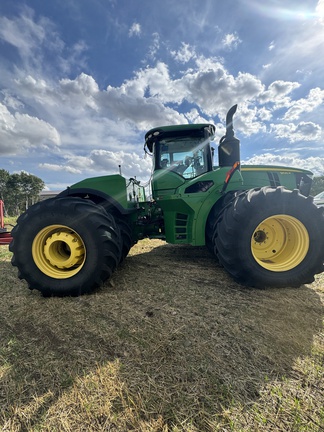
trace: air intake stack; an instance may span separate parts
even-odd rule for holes
[[[220,140],[218,149],[219,163],[219,167],[229,166],[233,166],[236,162],[240,162],[240,141],[234,136],[233,121],[233,117],[237,109],[237,103],[228,111],[226,118],[226,133]]]

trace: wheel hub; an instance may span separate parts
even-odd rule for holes
[[[32,256],[37,267],[46,275],[54,278],[61,279],[72,277],[80,271],[85,261],[85,247],[80,235],[67,226],[53,225],[45,228],[36,235],[32,247]]]
[[[64,232],[59,231],[48,238],[44,246],[44,255],[46,258],[52,265],[62,269],[68,269],[80,263],[82,260],[84,252],[82,243],[80,239],[72,232]]]
[[[301,221],[291,216],[278,214],[270,217],[262,221],[258,226],[254,232],[251,239],[251,250],[254,257],[261,267],[274,272],[288,271],[294,268],[302,262],[308,252],[309,246],[309,236],[306,228]]]

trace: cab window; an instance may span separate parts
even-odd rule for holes
[[[187,179],[196,177],[208,171],[208,163],[207,152],[209,147],[205,145],[204,140],[193,140],[183,139],[169,143],[160,141],[160,149],[158,161],[158,168],[172,171]]]

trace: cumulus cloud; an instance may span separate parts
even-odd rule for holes
[[[90,76],[82,72],[77,78],[73,80],[67,79],[60,79],[60,88],[63,99],[67,101],[72,105],[83,106],[81,107],[87,106],[95,110],[98,109],[95,98],[99,91],[98,85],[94,79]]]
[[[243,103],[248,100],[252,100],[256,97],[263,91],[264,87],[260,80],[251,74],[240,72],[236,77],[230,74],[219,60],[215,59],[210,59],[200,56],[195,61],[196,67],[185,70],[179,78],[171,78],[168,67],[164,62],[159,62],[155,67],[143,69],[137,73],[134,79],[124,83],[121,90],[129,95],[131,91],[135,95],[142,97],[147,92],[158,100],[164,104],[173,103],[180,104],[185,100],[190,103],[198,105],[203,114],[214,117],[218,114],[224,116],[231,105],[238,102]]]
[[[124,81],[120,87],[109,86],[102,90],[92,76],[82,73],[73,79],[63,77],[55,86],[43,79],[37,79],[29,75],[16,81],[18,87],[27,104],[37,102],[44,115],[50,111],[50,116],[54,121],[54,127],[47,120],[33,119],[25,113],[18,113],[14,116],[7,110],[6,116],[8,124],[15,122],[16,126],[15,140],[24,142],[22,127],[18,128],[24,118],[29,120],[24,133],[33,139],[33,146],[51,142],[57,144],[64,138],[65,148],[78,147],[78,152],[92,148],[93,153],[87,155],[78,166],[77,159],[62,155],[66,160],[64,164],[44,165],[48,170],[59,169],[75,174],[83,170],[94,171],[101,168],[101,164],[105,161],[106,169],[111,169],[110,162],[115,166],[119,165],[112,154],[116,152],[117,158],[132,159],[141,152],[139,146],[134,153],[128,152],[133,148],[137,130],[145,131],[154,126],[192,122],[213,122],[217,114],[223,122],[229,107],[239,101],[239,109],[235,121],[235,129],[246,136],[258,133],[271,133],[278,139],[286,138],[291,142],[317,140],[321,132],[320,127],[312,122],[280,124],[272,123],[268,131],[266,125],[273,117],[273,111],[265,107],[258,109],[255,103],[259,100],[279,106],[279,102],[284,100],[291,111],[298,108],[298,104],[293,105],[289,95],[299,84],[295,82],[275,81],[266,89],[260,79],[247,73],[230,74],[219,60],[201,56],[194,59],[195,67],[188,68],[176,77],[171,76],[167,65],[163,62],[159,62],[153,67],[147,67],[137,71],[131,79]],[[169,104],[181,104],[184,100],[193,105],[191,110],[183,114]],[[35,124],[39,125],[39,139],[31,134]],[[141,163],[129,165],[137,170],[138,175],[142,173]],[[319,93],[314,90],[306,100],[315,100]],[[190,48],[183,45],[178,53],[185,51]],[[121,144],[125,150],[125,154],[118,153]],[[56,128],[63,128],[60,136]],[[25,145],[17,144],[23,149]],[[65,122],[69,119],[68,128]],[[110,151],[103,150],[107,146]],[[125,134],[125,139],[120,138]]]
[[[60,145],[60,136],[57,130],[53,126],[42,120],[27,114],[14,113],[14,115],[10,113],[6,106],[0,103],[0,154],[5,155],[23,154],[31,149],[44,148],[49,148]]]
[[[219,125],[223,135],[225,116],[229,108],[237,102],[239,106],[235,119],[235,130],[246,137],[259,133],[292,143],[299,142],[309,143],[320,139],[322,132],[315,120],[298,122],[304,113],[310,113],[323,104],[324,90],[318,87],[311,89],[304,98],[293,100],[301,84],[295,80],[267,80],[267,88],[260,77],[247,72],[230,73],[221,57],[202,55],[191,43],[181,42],[176,49],[168,49],[170,63],[154,60],[160,47],[160,37],[157,32],[153,34],[143,58],[150,65],[135,71],[131,77],[119,84],[105,83],[105,88],[89,72],[69,72],[70,64],[85,65],[82,57],[89,47],[82,41],[77,41],[70,48],[66,47],[52,22],[44,18],[36,18],[29,8],[16,19],[0,17],[0,39],[15,49],[22,61],[6,88],[2,92],[0,108],[0,154],[26,154],[30,151],[48,149],[48,158],[39,165],[48,172],[67,172],[75,175],[87,173],[115,173],[121,163],[125,175],[149,176],[151,161],[142,159],[142,138],[146,130],[161,125],[204,122],[223,123]],[[59,66],[54,77],[45,67],[44,57],[46,50],[51,55],[56,55]],[[224,48],[235,49],[241,41],[237,33],[228,33],[223,40]],[[129,29],[128,37],[142,36],[142,27],[135,21]],[[264,74],[276,68],[272,60],[263,67]],[[272,41],[268,50],[278,52],[279,43]],[[318,1],[318,11],[321,11],[323,0]]]
[[[304,141],[314,141],[320,138],[321,134],[321,127],[313,122],[301,122],[298,124],[291,123],[285,124],[271,124],[271,130],[274,134],[277,139],[281,139],[282,138],[286,139],[291,143],[295,142]]]
[[[195,49],[188,44],[182,42],[181,47],[179,50],[175,51],[171,51],[171,55],[173,56],[175,60],[180,62],[181,63],[186,63],[190,61],[192,59],[197,57],[195,50]]]
[[[66,165],[62,165],[46,163],[43,163],[39,164],[39,167],[47,171],[62,172],[66,172],[72,174],[81,174],[82,170]]]
[[[273,116],[272,111],[264,107],[263,107],[258,110],[257,115],[259,119],[265,122],[266,121],[270,121]]]
[[[43,107],[56,105],[60,103],[56,89],[51,86],[48,81],[42,78],[35,79],[32,75],[28,74],[27,76],[21,77],[15,79],[15,90],[24,100],[33,101],[33,104],[38,103]]]
[[[287,105],[291,99],[287,97],[295,90],[300,87],[300,83],[296,82],[292,82],[280,80],[276,80],[270,84],[266,90],[261,93],[258,97],[261,103],[265,103],[270,102],[282,105]]]
[[[291,152],[287,153],[283,152],[283,154],[279,155],[274,154],[270,153],[265,153],[260,155],[256,155],[251,158],[242,161],[242,164],[261,165],[276,165],[283,166],[300,168],[313,171],[314,175],[320,176],[324,175],[324,158],[311,156],[309,157],[301,157],[301,155],[295,152]]]
[[[262,133],[266,132],[266,126],[260,119],[258,111],[256,107],[252,109],[247,106],[248,105],[243,105],[240,109],[238,115],[235,119],[235,128],[240,131],[243,135],[248,136],[257,133]]]
[[[40,168],[48,171],[61,172],[65,172],[73,174],[87,173],[89,175],[102,175],[119,173],[119,167],[121,170],[123,175],[129,178],[135,175],[141,179],[147,180],[149,179],[152,167],[152,162],[151,158],[140,156],[136,152],[114,151],[100,149],[94,150],[85,156],[71,157],[66,157],[64,163],[56,164],[45,163],[39,164]]]
[[[212,119],[208,119],[202,116],[201,115],[197,109],[193,109],[186,113],[185,112],[185,117],[188,119],[189,123],[210,123],[208,122],[213,123],[213,121]]]
[[[318,88],[311,89],[307,97],[291,102],[290,107],[287,111],[284,117],[285,120],[296,120],[301,117],[303,113],[311,112],[321,105],[324,100],[324,91],[317,87]]]

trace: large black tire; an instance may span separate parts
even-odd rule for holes
[[[122,242],[122,252],[121,254],[120,263],[122,263],[128,254],[131,248],[134,244],[134,242],[132,238],[132,231],[130,226],[128,222],[123,219],[117,218],[116,217],[116,222],[120,230]]]
[[[218,219],[219,215],[223,210],[230,202],[234,200],[235,196],[240,192],[237,191],[229,191],[219,199],[217,201],[212,208],[206,222],[205,239],[205,244],[208,249],[212,254],[216,254],[214,242],[213,240],[215,228],[215,224]]]
[[[20,279],[26,279],[30,289],[37,289],[45,296],[55,295],[60,296],[70,295],[75,296],[90,292],[101,285],[105,280],[109,278],[120,260],[121,250],[120,231],[114,220],[113,216],[101,211],[94,203],[78,198],[69,197],[49,199],[34,205],[18,218],[17,224],[12,231],[13,240],[10,245],[10,251],[13,252],[12,264],[18,267]]]
[[[306,198],[296,190],[292,191],[280,187],[276,188],[264,187],[247,191],[240,194],[224,209],[215,225],[213,240],[216,253],[220,262],[239,284],[254,287],[281,287],[290,286],[297,287],[305,283],[310,283],[314,281],[314,275],[323,271],[324,251],[324,209],[317,208],[313,203],[311,197]]]

